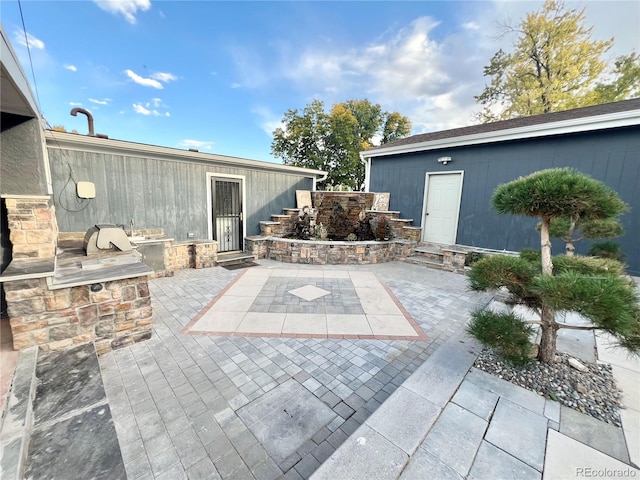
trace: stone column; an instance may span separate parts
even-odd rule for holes
[[[33,196],[3,195],[7,211],[10,234],[10,241],[12,245],[12,259],[33,258],[47,259],[55,257],[57,243],[58,229],[54,206],[50,204],[50,196]]]

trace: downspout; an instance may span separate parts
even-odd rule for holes
[[[317,183],[319,182],[323,182],[327,179],[328,175],[328,172],[323,172],[321,176],[319,177],[315,177],[314,175],[313,182],[313,191],[317,191]]]
[[[369,157],[364,157],[363,152],[359,152],[360,160],[365,166],[365,175],[364,190],[365,192],[369,192],[370,188],[370,184],[371,162],[371,158]]]

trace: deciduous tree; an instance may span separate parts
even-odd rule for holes
[[[517,35],[511,52],[499,50],[484,69],[484,74],[491,81],[475,99],[484,109],[477,116],[479,120],[486,122],[552,112],[631,98],[640,92],[640,61],[635,53],[618,58],[608,80],[603,80],[608,65],[601,59],[613,44],[613,40],[595,40],[591,38],[593,27],[585,26],[585,9],[567,9],[561,0],[546,0],[539,11],[528,13],[518,25],[503,25],[503,35]]]
[[[283,127],[274,130],[271,150],[273,155],[282,159],[285,164],[329,171],[326,185],[345,185],[359,191],[364,185],[364,167],[360,161],[359,153],[375,145],[380,140],[384,143],[406,136],[410,133],[411,125],[409,119],[396,112],[384,112],[380,105],[365,100],[351,100],[333,105],[329,113],[325,113],[323,101],[314,100],[301,111],[295,109],[286,111],[283,120]]]

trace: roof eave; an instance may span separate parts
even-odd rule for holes
[[[192,161],[229,166],[234,166],[267,170],[318,178],[326,177],[327,172],[323,171],[268,162],[221,155],[139,143],[75,134],[46,130],[45,135],[47,147],[62,149],[89,151],[122,155],[127,153],[147,157],[179,161]]]
[[[640,109],[621,112],[541,124],[469,135],[446,138],[371,150],[362,152],[364,158],[369,158],[456,147],[541,137],[623,127],[636,125],[640,125]]]

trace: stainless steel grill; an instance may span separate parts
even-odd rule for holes
[[[110,224],[98,224],[89,228],[85,234],[83,247],[87,255],[92,255],[114,251],[119,251],[128,252],[132,251],[132,245],[124,230],[116,225]]]

